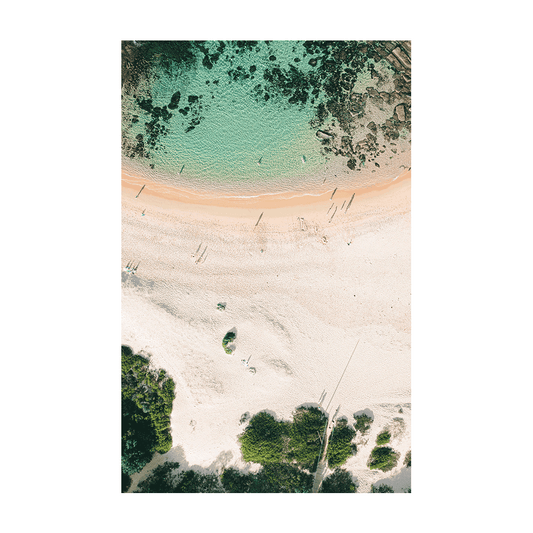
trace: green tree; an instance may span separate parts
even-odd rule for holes
[[[203,474],[193,470],[179,471],[179,463],[169,461],[159,465],[142,481],[138,485],[136,492],[149,493],[204,493],[225,492],[216,474]]]
[[[376,443],[378,446],[386,444],[390,442],[391,436],[390,432],[388,430],[384,430],[379,434],[378,435],[376,441]]]
[[[397,464],[399,456],[399,453],[394,451],[391,447],[375,447],[372,451],[368,463],[368,467],[371,469],[377,469],[381,470],[385,472],[392,470]]]
[[[180,465],[178,462],[168,461],[160,465],[159,465],[152,470],[145,479],[138,483],[137,490],[134,492],[153,493],[168,493],[175,492],[174,488],[176,485],[175,475]]]
[[[405,459],[404,460],[404,465],[406,465],[406,467],[411,467],[411,450],[409,450],[406,455]]]
[[[293,414],[293,421],[289,428],[289,439],[290,437],[288,457],[289,461],[294,461],[302,468],[308,469],[312,472],[316,471],[321,447],[321,438],[324,438],[324,429],[328,418],[317,407],[299,407]]]
[[[340,468],[336,468],[333,473],[326,477],[322,483],[319,492],[324,493],[353,493],[357,492],[357,487],[356,483],[349,472],[347,470]]]
[[[258,474],[259,482],[263,484],[263,488],[267,488],[266,492],[277,493],[284,493],[311,492],[313,483],[313,476],[292,465],[280,463],[269,463],[263,467]]]
[[[384,484],[377,486],[376,488],[373,484],[371,488],[371,493],[394,493],[394,489],[391,486]]]
[[[354,416],[355,421],[356,421],[354,425],[354,429],[364,435],[367,433],[371,426],[373,419],[365,414]]]
[[[350,456],[356,453],[356,446],[351,444],[352,439],[355,437],[356,433],[354,429],[350,427],[345,419],[341,419],[337,423],[330,437],[328,445],[327,454],[328,465],[330,468],[334,468],[345,463]]]
[[[130,476],[122,472],[121,487],[121,491],[122,493],[126,493],[129,489],[132,481]]]
[[[134,354],[128,346],[121,346],[121,364],[122,368],[121,379],[122,415],[122,468],[124,473],[130,475],[141,470],[147,462],[151,460],[155,452],[166,453],[172,446],[172,441],[170,429],[170,418],[175,392],[175,385],[172,379],[167,376],[165,371],[150,369],[148,359],[138,354]]]
[[[259,463],[263,465],[270,463],[281,461],[283,450],[283,437],[287,431],[286,425],[282,422],[276,421],[273,416],[265,412],[260,412],[253,416],[247,428],[239,437],[239,439],[244,460]]]
[[[244,474],[235,468],[233,467],[224,469],[221,476],[221,481],[226,493],[245,493],[249,492],[253,482],[253,474]]]

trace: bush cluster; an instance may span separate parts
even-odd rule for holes
[[[391,436],[390,432],[388,430],[384,430],[379,434],[378,435],[376,440],[376,444],[379,446],[386,444],[390,442]]]
[[[226,493],[306,493],[311,492],[313,483],[313,476],[292,465],[284,463],[269,463],[262,468],[259,472],[244,474],[234,468],[225,469],[221,476],[222,485]]]
[[[392,469],[396,466],[398,461],[399,453],[394,451],[392,448],[383,446],[384,447],[375,447],[372,451],[368,463],[368,467],[371,469],[378,469],[384,472],[390,471]]]
[[[327,418],[322,411],[315,407],[299,407],[293,414],[293,421],[276,421],[273,416],[265,412],[260,412],[252,417],[248,426],[239,438],[244,460],[259,463],[263,465],[282,462],[296,465],[314,472],[316,469],[321,449],[321,438],[323,438]]]
[[[284,439],[287,435],[287,423],[276,421],[273,416],[265,412],[260,412],[253,416],[246,430],[238,437],[241,444],[241,449],[244,460],[248,462],[255,462],[264,465],[275,462],[281,462],[284,449]]]
[[[300,407],[293,414],[293,422],[289,424],[289,443],[288,441],[289,450],[287,459],[291,462],[295,462],[299,466],[315,473],[317,466],[321,449],[321,441],[324,437],[324,432],[327,421],[327,418],[322,411],[315,407]]]
[[[335,468],[345,463],[347,459],[357,451],[356,446],[351,444],[352,439],[356,436],[356,431],[348,425],[347,420],[342,419],[338,421],[336,426],[330,436],[327,452],[328,467]]]
[[[226,353],[231,355],[234,351],[232,349],[228,347],[228,344],[232,342],[236,337],[236,335],[233,331],[229,331],[225,336],[222,341],[222,345]]]
[[[381,486],[375,487],[373,484],[371,488],[371,493],[394,493],[394,491],[392,487],[388,485],[384,484],[380,485]]]
[[[356,483],[349,472],[341,468],[336,468],[335,471],[324,479],[319,492],[324,493],[353,493],[357,492],[357,487]]]
[[[404,460],[404,465],[408,466],[406,467],[411,467],[411,450],[409,450],[406,455],[405,459]]]
[[[133,354],[132,350],[126,346],[122,346],[121,352],[122,374],[121,399],[122,403],[122,473],[129,475],[139,471],[150,461],[155,452],[164,453],[170,450],[172,446],[172,440],[170,430],[170,416],[175,395],[175,385],[172,379],[167,376],[165,370],[154,370],[150,368],[148,359],[138,354]]]
[[[140,493],[216,493],[225,492],[219,478],[216,474],[203,474],[194,470],[179,471],[180,464],[177,462],[168,462],[157,466],[144,480],[139,483],[137,489],[133,492]]]
[[[362,414],[357,416],[354,415],[355,422],[354,427],[355,430],[360,432],[364,436],[368,431],[373,420],[373,419],[365,414]]]

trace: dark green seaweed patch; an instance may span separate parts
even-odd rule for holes
[[[197,44],[193,41],[122,41],[122,87],[131,95],[142,81],[149,81],[153,69],[155,65],[162,69],[169,77],[177,67],[189,67],[197,61]]]
[[[314,115],[309,127],[327,129],[337,124],[344,134],[321,139],[323,153],[346,157],[348,169],[359,171],[372,162],[379,168],[380,164],[375,161],[388,147],[381,142],[390,143],[398,139],[402,131],[411,132],[410,49],[409,41],[306,41],[302,43],[304,49],[303,60],[296,56],[288,67],[281,65],[269,45],[270,41],[265,41],[268,51],[262,50],[256,41],[122,41],[122,84],[124,93],[131,95],[146,115],[142,142],[128,138],[128,127],[139,122],[139,114],[133,113],[123,118],[123,153],[130,157],[150,158],[150,150],[161,149],[160,139],[168,134],[168,122],[172,115],[169,110],[177,109],[187,120],[182,122],[185,133],[192,131],[202,120],[201,95],[188,95],[188,106],[178,107],[183,94],[178,90],[173,94],[167,106],[153,106],[150,93],[141,98],[135,95],[139,87],[150,87],[152,78],[163,74],[171,78],[180,70],[204,67],[210,71],[221,57],[231,62],[237,56],[245,53],[254,54],[254,64],[247,67],[236,65],[227,70],[229,81],[239,83],[261,76],[264,83],[250,86],[251,95],[259,102],[267,102],[272,99],[279,105],[314,106]],[[354,85],[362,72],[369,72],[379,88],[386,78],[394,83],[394,89],[380,92],[372,86],[354,93]],[[381,123],[369,122],[364,124],[368,105],[376,106],[383,110],[390,109],[390,116]],[[212,80],[211,100],[215,98],[218,80]],[[368,128],[371,132],[361,139],[361,126]],[[351,142],[343,142],[342,138],[349,138]],[[296,41],[291,49],[296,52]]]
[[[122,345],[122,384],[121,389],[122,411],[122,472],[128,476],[139,471],[152,459],[154,452],[165,453],[172,447],[172,439],[170,431],[170,415],[175,394],[175,383],[161,370],[154,370],[150,368],[148,359],[138,354],[134,354],[130,348]]]

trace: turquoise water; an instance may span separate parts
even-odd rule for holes
[[[320,175],[325,170],[326,158],[320,151],[320,143],[309,123],[314,115],[314,106],[309,102],[304,105],[290,105],[275,95],[265,102],[264,97],[256,98],[256,87],[264,84],[264,66],[270,67],[268,57],[273,54],[281,68],[287,68],[301,52],[299,43],[277,42],[268,46],[260,42],[262,53],[253,51],[242,53],[231,60],[219,60],[211,70],[199,65],[194,68],[175,71],[171,77],[156,68],[150,89],[153,107],[167,105],[176,91],[181,92],[180,107],[186,106],[190,95],[199,97],[201,121],[190,131],[186,131],[191,118],[173,110],[167,124],[168,130],[157,149],[152,150],[150,159],[125,160],[125,165],[158,181],[201,189],[224,189],[227,194],[245,195],[260,191],[288,190],[302,184],[308,175]],[[145,122],[150,117],[137,107],[133,98],[125,96],[123,100],[124,109],[140,116],[139,122],[131,125],[129,137],[145,133]],[[227,73],[240,67],[251,76],[246,79],[233,80]],[[257,66],[252,78],[250,65]]]
[[[122,127],[123,163],[125,170],[170,185],[218,195],[245,196],[263,193],[316,190],[332,168],[352,181],[366,172],[364,160],[356,171],[347,169],[347,157],[335,156],[316,135],[317,129],[343,127],[337,137],[337,148],[341,147],[341,136],[351,132],[346,123],[358,112],[356,107],[346,110],[341,108],[352,93],[361,93],[375,84],[367,67],[375,61],[363,55],[345,62],[347,56],[337,54],[328,46],[316,49],[295,41],[259,41],[248,44],[214,41],[179,45],[187,49],[182,58],[182,49],[170,48],[176,44],[149,42],[129,44],[128,63],[122,74],[141,72],[129,86],[122,86]],[[331,112],[326,122],[317,119],[325,104]],[[346,47],[342,54],[356,54],[356,46]],[[363,123],[359,128],[362,139],[369,132]]]

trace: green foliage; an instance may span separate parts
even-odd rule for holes
[[[406,455],[405,459],[404,460],[404,465],[408,466],[406,467],[411,467],[411,450],[409,450]]]
[[[170,416],[175,395],[175,385],[172,379],[167,376],[164,370],[155,371],[150,369],[148,359],[138,354],[134,354],[130,348],[122,346],[121,362],[122,368],[122,468],[124,473],[131,474],[140,471],[146,463],[150,461],[155,452],[166,453],[172,446],[172,440],[170,430]]]
[[[384,430],[377,436],[376,443],[379,446],[386,444],[390,442],[391,436],[390,432],[388,430]]]
[[[287,426],[282,422],[276,421],[273,416],[265,412],[260,412],[253,416],[247,428],[239,437],[239,439],[244,460],[259,463],[263,465],[274,462],[278,462],[282,460],[283,444],[283,437],[287,431]]]
[[[175,462],[168,462],[159,465],[142,481],[138,485],[136,492],[147,493],[209,493],[224,492],[223,488],[217,475],[215,474],[202,474],[194,470],[190,470],[179,472],[179,463]]]
[[[329,468],[334,468],[345,463],[348,458],[349,457],[356,452],[356,448],[350,443],[356,434],[355,430],[349,426],[346,420],[340,420],[337,424],[330,436],[327,452],[327,459]]]
[[[344,469],[340,468],[336,468],[335,471],[324,479],[319,492],[324,493],[353,493],[357,492],[357,487],[355,482],[350,473]]]
[[[151,459],[153,455],[153,448],[156,436],[153,426],[150,420],[145,414],[140,407],[131,400],[122,398],[122,434],[121,455],[122,471],[126,474],[130,475],[141,470]]]
[[[254,474],[244,474],[235,468],[231,467],[224,470],[221,476],[221,482],[226,493],[249,493],[254,480]]]
[[[265,489],[259,492],[282,493],[310,493],[313,485],[313,476],[292,465],[280,463],[271,463],[264,466],[257,476],[259,483],[255,483]]]
[[[222,345],[224,349],[227,354],[232,354],[234,351],[226,346],[233,341],[236,337],[236,336],[235,332],[229,331],[225,336],[222,341]]]
[[[354,415],[354,418],[356,421],[354,425],[354,429],[364,435],[367,433],[370,428],[370,426],[373,421],[374,420],[365,414],[362,414],[357,416]]]
[[[313,476],[301,470],[295,466],[284,463],[268,463],[257,473],[244,474],[234,468],[225,469],[221,477],[221,481],[225,491],[229,493],[298,493],[311,492],[313,483]]]
[[[224,492],[223,488],[220,482],[219,477],[215,474],[202,474],[193,470],[188,470],[178,475],[178,482],[174,491],[172,492],[185,493],[217,493]]]
[[[130,476],[122,472],[121,487],[121,491],[122,493],[126,493],[129,489],[132,481]]]
[[[169,493],[174,492],[174,488],[176,484],[175,477],[175,472],[180,466],[178,462],[172,462],[168,461],[152,470],[146,478],[139,483],[136,492],[151,493]]]
[[[376,488],[373,484],[371,488],[371,493],[394,493],[394,491],[392,487],[388,485],[383,484],[377,487]]]
[[[396,466],[399,458],[399,453],[394,451],[391,447],[375,447],[372,451],[368,463],[368,467],[371,469],[378,469],[386,472],[390,470]]]
[[[324,431],[327,421],[327,417],[317,407],[300,407],[293,414],[293,421],[289,428],[289,435],[290,439],[289,446],[288,459],[297,463],[300,467],[308,469],[312,472],[316,471],[321,447],[321,438],[324,438]]]
[[[318,461],[324,429],[327,419],[317,407],[302,407],[293,412],[293,422],[277,422],[269,413],[261,412],[254,415],[245,431],[239,438],[244,460],[256,462],[263,465],[280,462],[296,463],[299,467],[315,471]]]

